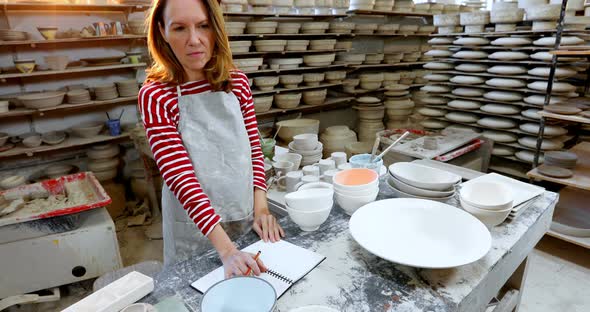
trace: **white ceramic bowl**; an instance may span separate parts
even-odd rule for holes
[[[461,180],[461,177],[443,170],[428,167],[406,162],[398,162],[389,166],[389,171],[393,176],[409,185],[419,188],[436,191],[444,191],[449,189]]]
[[[499,183],[482,181],[482,182],[470,183],[463,186],[460,191],[460,198],[471,205],[481,209],[488,210],[503,211],[512,208],[513,202],[513,195],[510,189],[504,185]]]
[[[286,153],[284,154],[276,155],[273,157],[273,161],[277,162],[278,161],[288,161],[293,163],[294,165],[294,169],[296,170],[300,167],[302,159],[302,155],[294,153]]]
[[[478,208],[466,202],[461,197],[460,202],[463,209],[470,213],[478,219],[488,227],[496,226],[502,223],[511,212],[512,208],[510,208],[503,210],[487,210]]]
[[[276,123],[276,126],[280,128],[278,135],[280,138],[286,142],[291,142],[294,136],[299,134],[308,133],[312,133],[317,134],[319,131],[319,120],[311,119],[303,119],[293,119],[280,121]]]
[[[235,311],[241,310],[240,307],[248,307],[250,311],[260,311],[269,312],[274,310],[276,303],[277,294],[272,285],[263,279],[255,277],[250,277],[240,276],[222,280],[210,287],[205,293],[201,301],[200,311],[205,312],[222,311],[226,310]]]
[[[302,185],[297,189],[300,190],[319,189],[328,189],[333,190],[333,185],[329,183],[325,182],[313,182],[311,183],[307,183]]]
[[[334,186],[334,191],[339,193],[342,194],[350,196],[365,196],[374,193],[374,192],[379,190],[379,183],[372,185],[371,186],[364,189],[360,190],[353,191],[344,189],[338,186]]]
[[[286,194],[285,199],[286,204],[291,208],[295,210],[307,212],[313,212],[323,210],[327,208],[332,206],[333,202],[334,190],[329,189],[325,188],[317,188],[315,189],[308,189],[300,190]]]
[[[306,134],[301,134],[293,136],[294,147],[295,149],[300,150],[312,150],[316,148],[317,146],[318,140],[318,136],[317,134],[305,133]]]
[[[453,186],[452,189],[445,191],[435,191],[424,189],[418,188],[406,183],[391,175],[390,174],[389,180],[392,185],[399,190],[409,194],[424,197],[442,198],[450,196],[456,193]]]
[[[333,183],[335,188],[341,191],[362,191],[379,185],[379,174],[373,170],[364,168],[354,168],[352,169],[344,170],[336,174],[333,179]]]
[[[333,205],[330,206],[321,210],[309,212],[298,210],[286,205],[287,211],[291,220],[299,226],[301,230],[306,231],[314,231],[318,229],[328,218]]]
[[[377,197],[379,191],[378,189],[371,194],[360,196],[352,196],[336,192],[335,193],[335,197],[338,204],[348,215],[352,215],[356,210],[365,205],[374,201]]]

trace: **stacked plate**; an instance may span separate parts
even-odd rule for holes
[[[119,96],[117,90],[117,89],[113,83],[108,83],[106,84],[98,85],[94,87],[95,97],[96,95],[96,100],[102,101],[105,100],[109,100],[117,98]]]
[[[578,158],[576,154],[569,152],[553,151],[551,152],[545,152],[544,155],[545,156],[544,160],[544,164],[548,166],[554,166],[563,168],[570,169],[574,168],[577,162]]]
[[[512,191],[506,185],[496,182],[486,182],[482,181],[463,185],[460,191],[460,201],[461,205],[465,210],[473,215],[489,227],[495,226],[501,224],[509,215],[513,207],[513,198]]]
[[[323,144],[319,142],[317,134],[304,133],[306,134],[301,134],[293,136],[293,141],[289,143],[288,147],[290,152],[294,153],[302,155],[301,166],[311,165],[317,162],[322,159],[323,148]]]
[[[69,104],[78,104],[87,103],[91,101],[91,97],[89,91],[85,89],[77,89],[75,90],[69,91],[67,94],[67,100]]]
[[[333,178],[333,184],[336,201],[339,205],[347,214],[352,215],[356,210],[365,205],[375,201],[379,192],[379,174],[374,170],[363,168],[353,168],[338,172]]]
[[[28,32],[10,30],[8,29],[0,29],[0,40],[9,41],[14,41],[27,40],[28,36]]]
[[[120,81],[116,82],[118,92],[120,96],[125,97],[130,97],[135,96],[138,94],[139,90],[138,84],[136,80],[132,79],[128,80]]]
[[[390,187],[397,197],[404,198],[414,198],[434,200],[443,202],[453,198],[455,191],[455,186],[461,182],[461,177],[443,170],[428,167],[406,162],[399,162],[389,166],[389,174],[387,182]]]
[[[96,145],[89,148],[87,155],[89,160],[88,163],[88,169],[93,172],[96,177],[99,181],[111,180],[116,177],[118,172],[119,159],[118,155],[120,150],[118,145],[107,144],[105,145]]]
[[[404,128],[408,126],[410,122],[410,116],[414,113],[415,104],[409,95],[409,86],[398,84],[392,84],[385,86],[386,91],[385,93],[386,97],[385,104],[386,111],[388,118],[387,128],[390,129]]]

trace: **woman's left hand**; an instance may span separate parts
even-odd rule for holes
[[[261,237],[262,240],[266,242],[270,241],[274,243],[278,241],[285,236],[284,230],[281,227],[274,216],[268,212],[256,213],[254,221],[253,228],[257,234]]]

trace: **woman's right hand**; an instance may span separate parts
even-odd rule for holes
[[[251,268],[251,272],[257,276],[262,273],[267,271],[267,269],[263,262],[259,258],[257,261],[254,259],[255,255],[250,253],[243,252],[237,249],[238,248],[234,248],[220,255],[224,268],[225,278],[236,276],[241,276],[246,274],[249,268]]]

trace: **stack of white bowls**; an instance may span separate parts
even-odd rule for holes
[[[88,169],[93,172],[96,177],[99,181],[107,181],[113,179],[117,176],[119,163],[119,146],[114,144],[107,144],[105,145],[97,145],[90,147],[87,153],[87,157],[89,158],[88,165]]]
[[[370,169],[360,168],[354,168],[338,172],[333,178],[333,184],[336,201],[341,208],[349,215],[352,215],[356,210],[365,205],[374,201],[379,193],[379,174]]]
[[[334,152],[344,152],[346,145],[352,143],[357,142],[357,138],[356,133],[344,125],[340,125],[328,127],[320,136],[320,140],[322,143],[324,148],[323,151],[324,157],[328,157]]]
[[[316,231],[327,219],[333,206],[333,202],[334,190],[327,188],[313,188],[311,189],[305,189],[290,193],[285,196],[286,209],[291,219],[295,223],[304,231]]]
[[[387,129],[394,129],[405,128],[411,125],[410,117],[414,112],[415,105],[409,94],[409,86],[400,84],[392,84],[385,87],[387,91],[385,93],[386,97],[385,104],[386,111],[388,118]]]
[[[455,186],[461,182],[461,177],[452,173],[446,171],[407,162],[398,162],[389,166],[389,174],[387,182],[390,188],[398,198],[411,198],[426,199],[444,202],[452,198],[455,194]]]
[[[469,183],[461,187],[460,194],[460,202],[462,207],[481,221],[488,227],[492,227],[501,224],[507,217],[510,213],[513,207],[513,195],[510,189],[506,186],[500,183],[483,181],[479,182]]]
[[[317,134],[306,133],[293,136],[293,141],[288,144],[290,153],[294,153],[298,154],[302,156],[301,162],[301,166],[305,166],[313,164],[318,162],[322,158],[323,144],[319,142]]]

